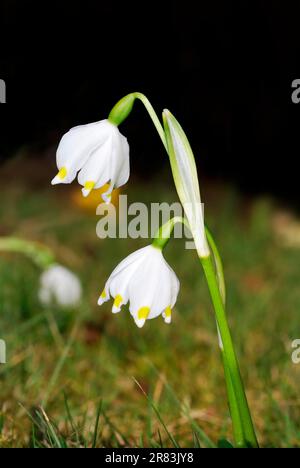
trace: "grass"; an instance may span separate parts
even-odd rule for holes
[[[84,286],[84,298],[78,310],[62,310],[55,306],[45,309],[39,303],[37,296],[39,273],[29,261],[17,255],[0,254],[0,337],[7,341],[8,363],[0,367],[0,447],[118,447],[123,446],[180,447],[215,446],[220,439],[232,440],[231,428],[214,320],[207,288],[195,254],[184,249],[183,241],[173,240],[167,248],[166,257],[181,281],[181,289],[172,325],[167,327],[160,318],[150,322],[140,331],[134,324],[127,312],[112,317],[109,303],[99,308],[96,303],[106,278],[117,263],[132,251],[147,244],[146,239],[100,240],[95,236],[96,216],[81,209],[72,201],[73,190],[79,190],[78,186],[49,189],[44,183],[27,186],[21,184],[2,185],[1,222],[1,235],[13,235],[43,242],[55,251],[60,262],[77,272]],[[300,447],[300,402],[299,397],[300,367],[291,363],[291,342],[300,336],[300,251],[295,248],[285,248],[275,235],[272,222],[275,211],[274,204],[268,199],[246,200],[230,188],[209,185],[205,196],[207,221],[217,240],[224,259],[228,293],[228,312],[253,415],[261,445],[268,447]],[[159,202],[177,200],[169,178],[149,184],[132,181],[127,190],[129,201]]]

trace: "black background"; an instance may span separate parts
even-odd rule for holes
[[[298,204],[299,183],[298,164],[300,145],[300,106],[291,102],[292,81],[300,77],[300,4],[276,0],[268,1],[243,1],[237,4],[216,0],[205,2],[174,1],[170,2],[123,2],[78,0],[68,1],[35,1],[1,0],[1,38],[0,77],[7,82],[7,104],[1,105],[0,156],[2,160],[10,156],[22,145],[40,149],[56,144],[61,135],[72,126],[105,118],[113,104],[121,97],[131,91],[144,92],[158,111],[166,107],[172,111],[184,127],[191,141],[200,170],[209,177],[233,181],[246,192],[269,192]],[[161,145],[144,110],[138,104],[133,114],[122,127],[122,132],[129,138],[135,172],[144,177],[150,177],[150,171],[160,171],[165,162]]]

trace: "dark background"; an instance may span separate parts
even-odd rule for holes
[[[208,2],[190,2],[186,1],[156,2],[69,1],[37,1],[1,0],[1,58],[0,77],[7,82],[7,105],[0,105],[1,126],[0,153],[1,160],[12,156],[19,147],[26,145],[37,151],[55,145],[63,133],[72,126],[105,118],[113,104],[121,97],[131,91],[141,91],[147,95],[156,109],[169,108],[181,122],[189,137],[202,173],[213,178],[232,181],[246,192],[260,193],[266,192],[297,203],[299,187],[298,161],[300,146],[300,107],[291,102],[291,82],[300,77],[299,3],[277,1],[243,1],[238,4],[216,0]],[[161,145],[142,106],[137,105],[134,113],[121,128],[131,143],[131,151],[135,173],[150,178],[150,171],[160,171],[166,162]]]

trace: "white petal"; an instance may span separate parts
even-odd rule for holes
[[[168,270],[160,267],[160,271],[159,276],[160,279],[155,291],[154,297],[153,297],[151,305],[151,310],[148,318],[151,319],[156,317],[162,313],[166,308],[171,306],[171,284],[170,275]]]
[[[97,304],[101,305],[109,299],[110,295],[115,298],[119,294],[122,296],[123,300],[122,304],[126,304],[128,301],[128,294],[127,287],[133,273],[138,267],[145,257],[148,255],[150,245],[134,252],[127,257],[114,269],[106,283],[104,290],[105,292],[105,299],[101,295]],[[118,311],[115,308],[114,311]]]
[[[151,246],[151,252],[139,267],[134,273],[131,279],[129,286],[130,310],[131,314],[136,318],[140,309],[144,307],[150,307],[150,312],[149,316],[153,318],[161,313],[162,309],[158,311],[158,308],[156,300],[160,301],[156,292],[163,293],[163,300],[169,302],[166,298],[166,291],[170,291],[169,284],[165,285],[164,281],[169,280],[167,276],[163,274],[163,279],[161,274],[163,273],[161,269],[163,257],[161,251]],[[167,302],[165,306],[166,308],[169,304]]]
[[[111,135],[105,142],[105,143],[95,150],[79,173],[78,176],[78,181],[81,185],[85,187],[85,184],[89,182],[93,182],[94,186],[90,188],[82,188],[83,195],[87,196],[93,188],[98,188],[103,186],[110,178],[110,161],[112,141]]]
[[[117,129],[117,133],[113,134],[112,151],[110,165],[110,187],[106,192],[101,195],[105,203],[110,203],[111,198],[111,194],[114,188],[115,187],[119,187],[123,185],[128,181],[130,173],[129,150],[129,146],[127,140]]]
[[[55,185],[63,183],[63,184],[70,183],[75,179],[76,175],[76,171],[69,169],[66,168],[67,172],[67,173],[66,177],[62,178],[61,178],[58,173],[53,179],[52,178],[51,185]]]
[[[164,321],[166,324],[171,324],[172,318],[171,314],[170,316],[166,316],[164,312],[162,315],[163,315]]]
[[[101,296],[100,296],[97,303],[100,307],[102,305],[110,299],[110,297],[104,298]]]
[[[169,267],[170,269],[170,274],[171,292],[171,299],[170,304],[171,308],[173,308],[177,300],[178,295],[180,288],[180,283],[176,275],[173,270]]]
[[[121,305],[127,304],[129,298],[128,291],[128,285],[131,278],[132,274],[137,266],[134,264],[126,268],[126,270],[121,273],[113,278],[110,282],[109,288],[111,296],[115,299],[117,296],[121,296],[122,300],[121,304],[119,306],[113,305],[112,312],[117,312],[121,310]]]
[[[139,327],[137,328],[142,328],[145,324],[146,320],[144,319],[142,319],[134,318],[134,320],[136,324]]]
[[[133,252],[133,253],[128,256],[115,268],[111,274],[109,279],[108,282],[113,278],[124,270],[129,266],[135,262],[137,261],[139,262],[144,260],[152,251],[152,246],[148,245],[150,246],[145,247]]]
[[[160,271],[159,275],[160,281],[157,287],[153,301],[151,305],[151,311],[148,318],[150,319],[156,317],[165,311],[169,307],[172,309],[176,302],[179,290],[179,281],[174,272],[170,267],[162,256],[160,264],[156,269]],[[170,322],[170,317],[166,317],[169,324]]]
[[[102,193],[101,196],[106,205],[111,203],[111,201],[112,193],[114,188],[114,184],[112,183],[110,183],[108,190]]]
[[[131,280],[133,275],[140,265],[144,263],[145,259],[149,254],[149,246],[139,250],[130,255],[121,262],[118,266],[112,273],[108,281],[109,289],[110,293],[114,298],[118,294],[124,296],[124,299],[127,303],[129,295],[128,290],[128,286]]]
[[[95,149],[103,144],[108,137],[112,134],[113,126],[106,120],[95,123],[79,126],[72,129],[63,136],[57,150],[57,165],[58,169],[65,167],[68,171],[66,178],[61,181],[63,183],[70,183],[76,176],[76,172],[81,169]]]
[[[115,185],[117,188],[127,183],[128,180],[130,175],[130,166],[129,151],[129,147],[127,139],[122,135],[120,133],[118,145],[116,148],[116,151],[120,151],[120,163],[118,167],[118,170],[115,176]]]

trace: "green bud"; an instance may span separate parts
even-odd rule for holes
[[[122,98],[113,108],[110,113],[108,119],[111,123],[117,126],[119,126],[129,115],[132,110],[134,102],[136,98],[135,93],[131,93]]]

